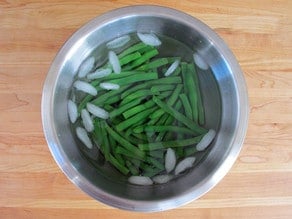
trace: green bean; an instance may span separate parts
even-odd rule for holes
[[[179,95],[181,96],[179,96],[182,102],[183,108],[184,106],[184,111],[187,118],[192,119],[192,111],[191,106],[187,97],[185,93],[181,94]]]
[[[124,138],[126,140],[131,143],[131,144],[136,145],[139,143],[143,143],[148,142],[140,138],[138,138],[134,135],[133,134],[131,128],[129,128],[128,130],[127,128],[126,132],[122,132],[121,133],[121,134]],[[130,133],[125,133],[128,132]]]
[[[139,134],[133,133],[133,128],[138,124],[136,124],[131,127],[127,129],[126,130],[124,133],[120,133],[125,137],[125,139],[132,143],[136,145],[139,141],[141,143],[143,142],[147,142],[148,140],[146,136]],[[140,122],[139,122],[139,123],[143,124]]]
[[[106,101],[114,96],[118,95],[129,87],[130,86],[125,86],[121,87],[117,90],[113,90],[109,91],[104,94],[100,96],[99,96],[93,100],[92,99],[91,103],[97,105],[103,104]]]
[[[110,123],[113,125],[119,124],[122,120],[123,119],[117,116],[115,117],[111,119],[110,118]]]
[[[171,125],[173,123],[174,119],[174,117],[166,113],[167,114],[162,115],[157,121],[155,121],[152,123],[149,122],[148,125]],[[174,105],[174,109],[179,110],[181,106],[181,102],[180,101],[176,101],[178,102]],[[159,135],[164,136],[164,133],[159,133]],[[157,118],[156,119],[152,119],[152,120],[156,120]],[[158,138],[155,140],[158,141]]]
[[[158,93],[156,92],[166,91],[170,91],[174,89],[175,87],[175,86],[171,84],[168,84],[164,85],[160,85],[152,86],[151,89],[150,89],[153,94]]]
[[[168,77],[160,78],[160,79],[153,81],[152,81],[151,85],[162,84],[177,84],[182,82],[182,80],[180,76],[170,76]]]
[[[168,57],[166,58],[168,61],[168,63],[172,63],[177,60],[181,60],[181,57]]]
[[[100,137],[101,132],[100,129],[99,119],[94,119],[93,123],[94,125],[94,129],[92,133],[92,136],[94,140],[97,144],[97,146],[103,153],[103,148],[102,150],[103,145],[102,140],[104,138]]]
[[[137,68],[137,70],[142,71],[146,71],[150,69],[155,69],[162,66],[167,64],[169,63],[167,58],[158,58],[158,59],[151,61],[150,62],[140,66],[140,67]]]
[[[170,93],[166,91],[172,90],[173,86],[171,85],[169,86],[153,86],[150,91],[150,89],[144,89],[138,90],[132,93],[127,96],[124,97],[120,104],[120,105],[124,105],[124,104],[128,103],[128,102],[138,98],[146,98],[147,96],[151,96],[155,94],[159,94],[159,92],[162,91],[160,96],[159,97],[163,98],[168,96],[169,94]],[[164,92],[165,91],[167,92]]]
[[[164,156],[165,150],[152,150],[154,151],[149,151],[148,155],[155,158],[164,158]]]
[[[175,148],[175,153],[178,158],[182,158],[184,154],[184,148],[180,147],[176,147],[178,148]],[[176,139],[185,139],[184,134],[188,134],[188,133],[178,132],[176,134]],[[177,121],[177,126],[180,127],[182,126],[181,122]],[[194,134],[190,134],[189,132],[189,135],[193,136],[192,135]]]
[[[181,68],[183,81],[184,87],[184,92],[188,97],[189,92],[187,84],[187,63],[183,62],[181,62]]]
[[[158,74],[155,72],[150,72],[146,73],[140,73],[136,74],[121,78],[110,80],[106,82],[108,82],[120,85],[121,86],[127,85],[138,82],[142,81],[146,81],[158,79]]]
[[[146,103],[138,105],[128,110],[123,113],[124,118],[127,119],[132,116],[146,109],[153,107],[155,104],[156,103],[152,101],[154,100],[150,100],[146,102]]]
[[[192,105],[190,103],[189,96],[190,91],[189,88],[187,80],[189,79],[187,78],[188,70],[187,63],[183,62],[182,61],[181,66],[182,75],[184,87],[184,93],[186,97],[186,104],[190,104],[191,114],[191,117],[187,116],[189,119],[193,120],[193,114]]]
[[[149,46],[141,42],[139,43],[138,43],[126,49],[118,55],[118,59],[119,57],[120,59],[129,54],[133,53],[142,49],[146,47],[147,47]]]
[[[106,105],[107,103],[107,105],[115,103],[120,101],[120,95],[115,95],[117,96],[114,96],[104,101],[104,102],[102,103]],[[111,110],[110,108],[109,110]]]
[[[78,113],[80,113],[82,109],[83,109],[87,106],[85,105],[95,97],[89,94],[87,94],[82,100],[79,104],[78,107]],[[98,91],[103,90],[99,87],[96,87],[99,83],[99,81],[93,81],[92,80],[91,85],[95,87],[96,89]]]
[[[109,105],[113,103],[108,104],[108,102],[107,101],[106,104],[102,107],[107,111],[111,111],[115,108],[111,105]],[[109,102],[111,102],[110,100]],[[115,101],[116,103],[116,100]]]
[[[175,89],[171,96],[170,97],[167,102],[168,105],[170,106],[174,105],[174,104],[178,98],[179,95],[183,87],[183,85],[182,84],[178,84]],[[152,119],[159,117],[164,114],[164,110],[160,109],[152,113],[150,117]]]
[[[174,106],[174,110],[178,111],[179,113],[181,111],[182,103],[180,100],[177,100],[176,104]],[[172,123],[168,123],[166,124],[170,124]]]
[[[147,157],[146,160],[146,162],[154,166],[155,167],[160,169],[163,170],[165,169],[164,162],[165,161],[159,161],[155,158],[151,157]]]
[[[164,132],[163,140],[161,141],[171,141],[177,139],[178,139],[176,134],[176,136],[175,137],[173,133],[169,132]]]
[[[112,153],[113,151],[114,153],[115,146],[116,148],[117,142],[114,140],[116,139],[114,139],[110,136],[109,136],[107,132],[110,147]],[[105,121],[101,121],[101,125],[103,122]]]
[[[109,162],[114,166],[122,173],[125,175],[127,175],[129,172],[128,168],[127,168],[118,162],[118,161],[115,157],[110,154],[109,157]]]
[[[78,112],[79,114],[82,110],[83,109],[87,106],[85,105],[95,97],[91,95],[88,95],[84,98],[83,99],[79,104],[78,107]]]
[[[160,125],[162,126],[143,126],[137,127],[141,130],[140,128],[142,128],[142,131],[149,132],[172,132],[183,133],[187,134],[194,135],[194,131],[191,130],[187,128],[178,126],[164,125],[166,126]]]
[[[146,167],[145,166],[143,176],[152,177],[158,174],[163,171],[164,170],[162,170],[158,168],[154,168],[150,166]]]
[[[197,93],[197,89],[194,81],[193,78],[192,74],[194,74],[194,72],[192,72],[192,68],[191,65],[187,65],[186,81],[186,85],[188,89],[188,94],[190,103],[192,110],[193,121],[197,123],[198,123],[198,103],[197,105],[198,100]]]
[[[122,99],[121,103],[119,104],[123,105],[129,103],[129,102],[134,100],[138,98],[144,98],[150,95],[153,95],[153,91],[152,93],[151,90],[147,89],[142,89],[144,90],[139,90],[129,95]]]
[[[141,74],[141,72],[139,71],[123,71],[119,74],[113,74],[115,73],[109,74],[109,75],[102,78],[99,78],[92,81],[91,84],[92,85],[96,87],[100,82],[108,81],[116,79],[118,79],[133,75],[137,74]]]
[[[178,158],[180,158],[184,156],[184,149],[180,147],[179,147],[175,149],[175,154],[176,154]]]
[[[148,45],[147,46],[140,49],[137,51],[140,52],[142,54],[144,54],[154,49],[155,49],[155,47]]]
[[[122,93],[121,97],[122,99],[129,95],[130,94],[138,90],[147,88],[157,84],[161,85],[168,84],[173,84],[180,83],[182,82],[181,77],[167,77],[165,78],[160,78],[156,80],[146,81],[146,82],[142,84],[136,85],[133,87],[129,89]]]
[[[141,54],[139,52],[135,52],[135,53],[130,54],[123,57],[119,60],[121,66],[125,65],[141,57]]]
[[[139,171],[138,168],[136,168],[128,159],[126,162],[126,166],[127,166],[131,174],[135,176],[135,175],[139,175]]]
[[[168,104],[163,103],[162,101],[155,97],[153,97],[153,101],[166,112],[173,116],[174,117],[178,120],[180,121],[189,128],[194,131],[200,134],[206,133],[206,129],[203,128],[199,126],[191,120],[189,119],[179,112],[172,107],[167,105]]]
[[[135,158],[131,158],[129,161],[138,169],[140,168],[141,163],[142,163],[144,162],[140,160]]]
[[[132,100],[134,101],[128,102],[128,103],[121,106],[120,107],[113,110],[109,113],[109,117],[112,118],[113,118],[121,114],[131,108],[137,105],[141,102],[143,98],[138,98],[136,99]]]
[[[158,117],[154,119],[152,119],[146,124],[149,125],[154,125],[159,121],[163,118],[162,117],[163,117],[167,114],[163,115],[163,116],[159,118]],[[151,115],[150,114],[150,116],[151,116]]]
[[[172,75],[167,77],[171,77],[178,76],[180,74],[181,70],[182,69],[178,66],[175,71],[171,74]]]
[[[205,121],[205,115],[201,93],[199,81],[196,69],[195,68],[193,64],[191,67],[191,69],[193,72],[193,79],[195,83],[197,89],[198,103],[198,111],[199,123],[200,125],[204,125]]]
[[[167,104],[171,106],[174,105],[178,98],[181,91],[183,87],[183,85],[181,84],[177,84],[176,88],[175,89],[170,97],[167,102]]]
[[[137,147],[126,140],[120,135],[112,129],[111,129],[107,123],[105,123],[105,128],[110,135],[118,142],[124,147],[128,150],[132,152],[132,153],[136,155],[136,158],[139,158],[144,159],[145,153],[138,149]]]
[[[115,149],[115,153],[118,154],[120,154],[130,158],[138,159],[144,161],[144,158],[140,157],[136,157],[138,156],[134,153],[128,150],[121,146],[117,146]]]
[[[162,99],[169,97],[172,93],[172,91],[170,90],[168,91],[160,91],[158,96],[157,97],[157,98]]]
[[[126,120],[125,120],[116,126],[117,131],[121,131],[133,125],[134,124],[138,123],[137,122],[146,118],[153,112],[153,108],[150,108],[136,114],[130,118]]]
[[[119,154],[115,153],[115,148],[117,147],[117,143],[112,137],[108,135],[108,138],[112,154],[121,165],[125,165],[125,160],[121,154]]]
[[[184,156],[187,157],[192,155],[198,152],[195,146],[191,146],[184,149]]]
[[[137,59],[132,63],[128,66],[125,66],[125,70],[133,69],[141,65],[149,60],[158,54],[158,50],[157,49],[153,49],[151,50],[146,52],[138,59]]]
[[[168,114],[166,114],[162,116],[165,116],[165,119],[163,121],[155,123],[157,124],[155,125],[161,125],[159,124],[166,125],[171,125],[175,119],[174,118],[174,117]],[[160,132],[156,138],[156,141],[162,141],[162,140],[164,137],[166,133],[164,132]],[[182,105],[180,101],[179,101],[175,104],[174,109],[179,111],[179,110],[181,106]]]
[[[165,114],[160,117],[152,118],[151,119],[147,124],[148,125],[157,125],[164,124],[164,123],[169,116],[168,114]]]
[[[179,140],[167,141],[157,142],[141,144],[138,144],[139,149],[143,151],[156,150],[166,148],[184,147],[190,145],[197,144],[202,139],[203,135],[202,135],[191,138]]]
[[[138,134],[143,132],[144,130],[144,126],[138,126],[134,128],[133,131],[133,132]]]
[[[148,142],[149,138],[148,140],[147,136],[139,134],[133,133],[131,134],[138,139],[145,141],[143,142]]]
[[[101,134],[102,144],[102,151],[104,156],[107,161],[109,161],[110,151],[110,146],[108,137],[107,133],[102,125],[103,123],[101,120],[98,125],[99,125],[99,130]]]
[[[118,162],[122,165],[125,165],[125,160],[121,154],[116,153],[114,156]]]

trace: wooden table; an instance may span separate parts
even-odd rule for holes
[[[292,15],[292,0],[244,0],[240,1],[228,0],[223,1],[211,0],[206,1],[186,0],[179,1],[169,0],[153,0],[91,1],[85,2],[57,0],[36,2],[24,0],[18,3],[14,1],[0,1],[0,207],[0,218],[153,218],[292,218]],[[82,192],[69,181],[57,166],[50,153],[43,135],[40,110],[42,87],[51,62],[62,45],[71,34],[92,18],[112,9],[127,5],[144,3],[164,5],[181,10],[200,19],[214,29],[228,44],[237,58],[243,70],[248,86],[250,105],[250,117],[248,131],[244,146],[236,163],[226,177],[210,192],[198,200],[175,210],[151,214],[136,213],[118,210],[97,202]]]

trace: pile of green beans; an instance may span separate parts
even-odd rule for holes
[[[141,175],[151,177],[156,175],[165,171],[164,160],[165,152],[167,148],[173,148],[179,159],[195,154],[197,152],[195,146],[201,139],[207,131],[203,126],[205,122],[204,113],[199,81],[194,63],[187,63],[177,57],[161,57],[157,48],[139,42],[122,51],[118,56],[121,67],[121,73],[117,74],[113,73],[102,78],[96,79],[90,82],[98,91],[98,95],[94,97],[89,94],[84,97],[78,104],[78,112],[85,108],[87,103],[91,103],[108,111],[109,115],[108,119],[93,118],[94,127],[94,131],[88,134],[92,141],[96,143],[105,159],[124,175]],[[107,82],[116,84],[121,87],[116,90],[103,90],[98,85],[103,82]],[[180,64],[170,76],[164,76],[165,71],[174,61],[180,59]],[[99,68],[105,68],[110,65],[107,63]]]

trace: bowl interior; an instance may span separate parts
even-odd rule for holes
[[[43,107],[43,113],[44,127],[49,146],[54,157],[61,168],[71,181],[94,198],[115,207],[131,210],[144,211],[154,211],[163,210],[179,206],[199,197],[213,187],[226,173],[235,159],[240,149],[245,131],[244,123],[247,118],[242,118],[242,105],[246,100],[241,98],[243,88],[239,87],[240,77],[241,72],[234,58],[221,39],[208,27],[190,16],[174,10],[157,7],[145,7],[126,8],[110,12],[95,19],[77,31],[66,43],[57,56],[51,68],[44,88]],[[119,172],[104,163],[97,150],[89,151],[81,145],[70,128],[67,112],[67,102],[76,71],[83,60],[93,53],[98,61],[103,62],[107,54],[100,46],[106,42],[125,34],[138,32],[153,32],[179,41],[194,52],[198,52],[210,66],[209,71],[198,71],[206,114],[206,127],[215,129],[218,133],[215,140],[210,147],[208,155],[202,159],[198,165],[183,176],[164,185],[156,185],[148,187],[131,185]],[[96,159],[96,165],[88,161],[87,156]],[[176,55],[184,55],[178,50]],[[80,148],[85,152],[80,154]]]

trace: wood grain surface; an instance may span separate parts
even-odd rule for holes
[[[226,0],[222,1],[212,0],[205,1],[197,0],[152,0],[144,1],[140,0],[74,1],[53,0],[47,1],[0,1],[0,218],[163,218],[271,218],[292,218],[292,12],[292,0]],[[50,153],[43,134],[40,110],[42,87],[50,65],[54,57],[65,41],[81,26],[93,18],[112,9],[128,5],[145,4],[156,4],[176,8],[200,19],[216,31],[228,44],[240,63],[247,82],[250,105],[250,117],[248,131],[243,148],[233,168],[217,186],[200,199],[177,209],[164,212],[149,214],[129,212],[112,208],[94,200],[82,192],[69,181],[57,166]]]

